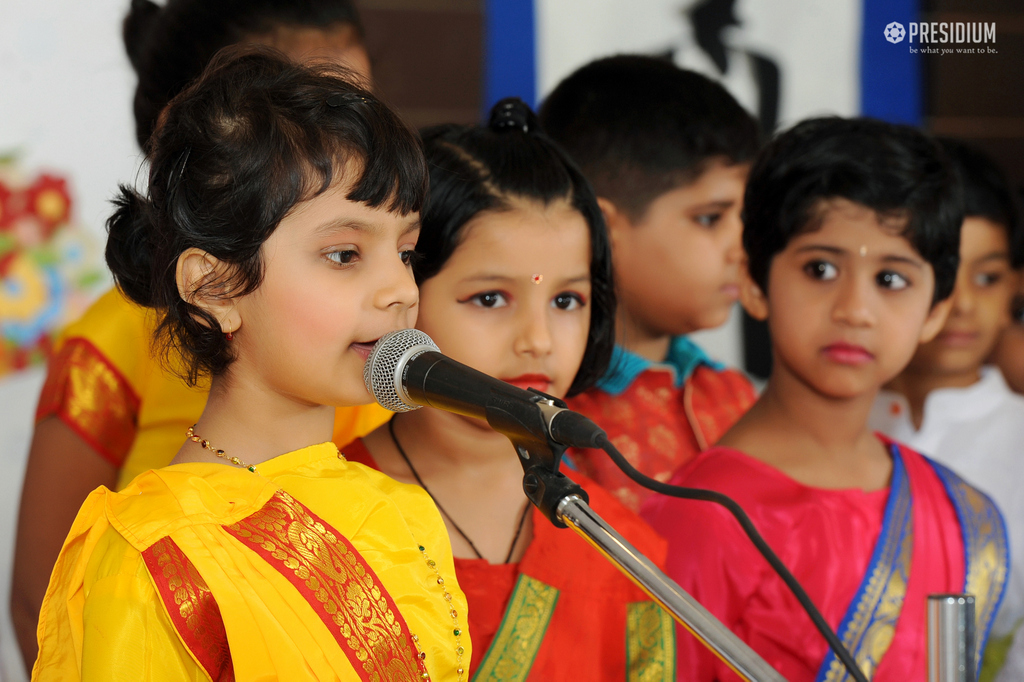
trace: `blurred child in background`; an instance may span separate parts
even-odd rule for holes
[[[753,166],[744,201],[744,245],[749,261],[742,302],[753,317],[767,321],[773,348],[773,371],[763,395],[714,448],[700,455],[671,479],[674,484],[717,490],[736,500],[807,592],[870,680],[900,682],[926,679],[925,605],[928,594],[970,592],[977,597],[978,647],[981,651],[1003,595],[1009,556],[1001,516],[994,503],[948,469],[895,442],[876,437],[866,423],[878,391],[907,365],[920,343],[932,340],[944,326],[956,277],[962,209],[958,181],[938,144],[912,128],[874,121],[833,119],[804,121],[769,144]],[[658,496],[647,501],[643,514],[670,543],[667,572],[791,682],[843,678],[840,664],[795,599],[724,508],[712,504]],[[686,633],[680,633],[680,680],[732,680],[736,676]]]
[[[1010,305],[1010,322],[1000,335],[999,339],[993,352],[989,359],[990,363],[998,367],[1009,387],[1018,394],[1024,394],[1024,271],[1017,271],[1017,285]]]
[[[681,465],[718,440],[755,400],[754,388],[742,374],[712,361],[685,334],[723,325],[738,298],[742,258],[740,210],[749,163],[759,147],[757,124],[721,86],[698,74],[680,69],[666,61],[642,56],[616,56],[587,64],[560,83],[543,104],[540,120],[551,136],[564,146],[594,186],[611,237],[618,304],[616,349],[609,372],[591,389],[570,400],[570,406],[595,420],[640,471],[664,481]],[[580,452],[573,456],[580,469],[636,510],[649,492],[630,481],[601,453]]]
[[[443,126],[423,132],[431,183],[414,269],[422,292],[417,327],[430,335],[446,355],[522,388],[532,387],[558,397],[585,391],[604,372],[613,348],[614,301],[609,247],[601,214],[588,183],[560,149],[538,130],[536,118],[521,100],[503,100],[493,109],[490,126]],[[431,409],[396,414],[388,424],[342,449],[349,459],[376,467],[396,480],[419,484],[430,493],[445,517],[456,558],[456,570],[469,602],[469,622],[474,641],[473,680],[673,680],[674,630],[670,617],[577,535],[557,528],[528,502],[523,492],[523,469],[509,440],[482,421]],[[661,564],[665,543],[637,517],[594,483],[574,474],[589,492],[593,507],[646,555]]]
[[[1024,259],[1016,207],[1005,176],[991,158],[959,142],[945,139],[942,143],[963,186],[965,215],[960,235],[960,259],[949,318],[936,338],[918,348],[908,366],[879,393],[869,420],[869,426],[945,464],[992,497],[1006,516],[1012,555],[1024,557],[1024,474],[1021,446],[1024,442],[1024,398],[1010,390],[998,367],[985,362],[1010,324],[1011,303],[1018,284],[1016,269]],[[1024,562],[1018,562],[1010,577],[1007,594],[993,629],[993,637],[1005,637],[1024,617]]]

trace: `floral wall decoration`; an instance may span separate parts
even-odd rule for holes
[[[25,172],[14,155],[0,156],[0,377],[47,360],[57,332],[66,324],[81,314],[107,281],[97,240],[74,220],[74,202],[69,179],[53,172]]]

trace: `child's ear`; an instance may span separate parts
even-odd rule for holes
[[[759,321],[765,321],[768,317],[768,307],[766,297],[764,293],[750,275],[745,262],[741,268],[740,285],[740,303],[750,316]]]
[[[933,305],[926,319],[921,332],[919,343],[926,343],[934,339],[943,327],[952,308],[954,298],[950,296],[945,299]]]
[[[613,250],[617,243],[621,243],[622,236],[625,236],[625,232],[633,227],[632,223],[627,214],[622,211],[610,200],[604,197],[597,197],[597,202],[603,215],[607,228]]]
[[[224,282],[229,281],[229,265],[206,252],[196,248],[189,248],[178,257],[176,271],[176,281],[179,294],[182,299],[202,309],[218,321],[223,333],[235,332],[241,325],[242,321],[234,299]],[[205,320],[197,318],[201,323],[206,324]]]

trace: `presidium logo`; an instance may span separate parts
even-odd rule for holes
[[[887,41],[894,44],[900,43],[906,38],[911,53],[938,54],[994,54],[998,51],[992,46],[996,41],[996,24],[983,22],[908,22],[909,33],[900,22],[891,22],[885,26],[884,36]],[[915,39],[920,47],[913,47]],[[936,47],[936,45],[950,45],[950,47]]]
[[[902,24],[896,22],[892,22],[885,27],[884,36],[891,43],[898,43],[903,41],[905,36],[905,30]]]

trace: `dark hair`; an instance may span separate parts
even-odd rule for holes
[[[139,78],[134,99],[137,141],[144,150],[161,111],[171,99],[202,73],[209,61],[221,48],[241,42],[247,38],[271,32],[278,26],[316,27],[324,29],[344,25],[352,26],[354,37],[363,42],[363,30],[360,18],[352,0],[168,0],[162,7],[149,0],[131,0],[131,6],[123,24],[123,38],[130,61]]]
[[[203,284],[208,293],[227,287],[235,297],[257,289],[263,276],[262,245],[293,207],[340,183],[349,188],[347,199],[402,214],[420,211],[428,189],[426,168],[417,136],[395,114],[369,92],[345,79],[348,72],[335,65],[303,66],[288,62],[283,55],[267,48],[233,46],[216,56],[203,76],[170,103],[153,138],[147,196],[122,186],[108,224],[107,262],[121,291],[133,301],[163,313],[156,338],[183,359],[184,378],[193,385],[201,375],[223,373],[233,357],[215,318],[178,294],[175,267],[180,254],[192,246],[202,250],[233,267],[223,279]]]
[[[963,189],[965,216],[984,218],[1003,227],[1007,232],[1011,262],[1014,268],[1024,265],[1024,254],[1018,205],[1005,174],[992,158],[983,152],[956,140],[945,138],[938,139],[950,160]]]
[[[614,344],[615,297],[613,287],[610,247],[603,218],[590,185],[579,170],[562,150],[540,131],[536,117],[526,104],[516,97],[499,101],[492,110],[489,126],[442,125],[421,132],[430,174],[430,198],[421,217],[422,228],[418,243],[414,271],[418,284],[439,273],[460,243],[463,227],[479,213],[511,210],[513,199],[526,199],[546,204],[565,200],[586,219],[590,235],[591,316],[587,344],[582,362],[568,393],[573,396],[590,387],[607,369]]]
[[[702,174],[712,160],[723,158],[732,164],[750,161],[757,153],[760,138],[757,123],[721,85],[697,73],[679,68],[666,60],[647,56],[621,55],[590,62],[563,80],[546,99],[540,110],[540,119],[547,133],[567,150],[593,185],[598,196],[605,197],[634,219],[640,218],[654,199],[669,191],[690,183]]]
[[[797,235],[817,228],[816,213],[822,200],[844,198],[872,209],[882,217],[906,220],[902,234],[935,271],[934,303],[947,298],[953,290],[959,259],[959,237],[963,214],[962,192],[948,159],[936,141],[913,128],[870,119],[829,117],[807,120],[782,133],[767,145],[753,165],[745,193],[743,215],[743,244],[749,259],[749,272],[756,283],[766,292],[770,261]]]

